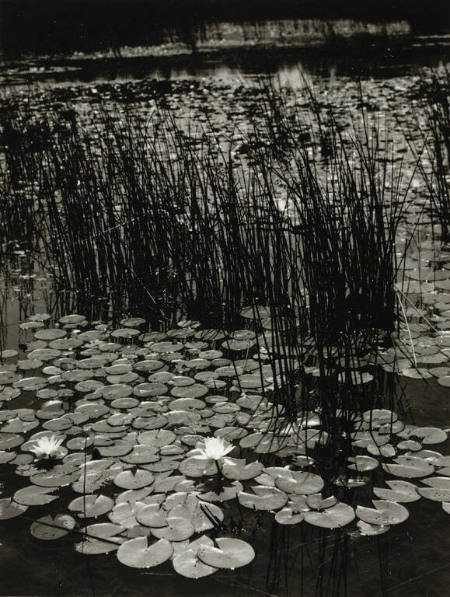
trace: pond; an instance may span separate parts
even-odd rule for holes
[[[419,67],[446,63],[446,36],[426,39],[387,38],[329,46],[201,53],[197,56],[150,56],[35,58],[3,64],[1,109],[2,319],[0,378],[0,595],[268,595],[437,597],[446,594],[450,575],[450,448],[449,355],[450,256],[446,226],[449,181],[438,151],[446,145],[438,130],[423,150],[423,131],[439,120],[448,100],[449,81]],[[260,74],[278,74],[282,86],[257,80]],[[357,59],[354,48],[366,48]]]

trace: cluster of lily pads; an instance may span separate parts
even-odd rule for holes
[[[168,332],[142,332],[145,320],[136,317],[122,320],[119,330],[102,323],[89,325],[83,315],[64,315],[54,327],[49,327],[50,315],[38,313],[20,326],[28,341],[26,359],[20,359],[17,351],[3,351],[0,372],[0,464],[14,467],[15,474],[25,479],[24,487],[0,500],[0,521],[22,515],[30,508],[60,501],[60,513],[41,516],[31,524],[31,535],[42,540],[58,539],[70,533],[78,538],[74,549],[87,555],[115,552],[122,565],[145,569],[171,560],[175,572],[190,578],[201,578],[222,569],[232,569],[249,564],[256,555],[251,544],[231,534],[226,519],[227,502],[240,504],[243,508],[274,513],[276,521],[283,526],[304,523],[320,528],[341,529],[356,520],[361,535],[378,535],[409,518],[404,504],[425,498],[442,503],[443,510],[450,513],[450,458],[428,448],[447,440],[447,431],[433,427],[419,427],[403,423],[391,409],[373,409],[352,415],[351,441],[353,452],[346,462],[346,471],[324,479],[313,451],[330,441],[319,410],[299,413],[297,421],[285,423],[283,404],[271,402],[270,395],[279,364],[271,352],[253,354],[256,332],[246,329],[229,332],[200,329],[196,322],[184,321]],[[353,489],[368,484],[374,471],[381,468],[389,477],[385,487],[374,487],[373,508],[355,504]],[[22,408],[19,402],[31,392],[35,392],[37,408]],[[277,466],[268,466],[268,458],[273,456]]]

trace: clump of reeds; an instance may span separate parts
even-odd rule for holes
[[[170,114],[161,109],[146,123],[122,111],[120,119],[105,104],[87,134],[75,119],[51,111],[14,145],[3,178],[28,189],[25,210],[42,266],[51,273],[56,287],[74,308],[91,316],[119,318],[129,312],[148,318],[152,328],[169,328],[181,315],[201,320],[205,326],[232,329],[241,322],[239,314],[243,306],[252,306],[255,312],[254,324],[259,333],[258,348],[271,349],[281,363],[281,375],[274,375],[275,397],[282,386],[289,417],[295,417],[298,372],[316,366],[323,386],[321,401],[336,405],[336,387],[355,372],[363,371],[369,354],[393,332],[397,318],[394,284],[396,275],[395,238],[407,190],[391,157],[389,143],[378,126],[369,123],[365,114],[351,135],[344,136],[330,106],[321,104],[309,87],[304,91],[310,107],[306,115],[286,99],[288,92],[266,84],[260,93],[262,119],[256,123],[247,141],[247,155],[237,162],[232,150],[233,138],[221,144],[208,129],[175,123]],[[18,132],[26,115],[18,113],[8,126]],[[4,210],[7,225],[14,231],[13,211]],[[267,306],[270,318],[259,318],[258,306]]]

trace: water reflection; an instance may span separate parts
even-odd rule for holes
[[[68,59],[35,59],[4,66],[0,75],[0,83],[7,85],[42,82],[43,84],[60,85],[97,82],[123,82],[146,78],[162,80],[193,79],[212,77],[228,82],[234,82],[244,76],[263,74],[277,75],[281,81],[295,85],[300,83],[300,71],[313,75],[331,77],[338,76],[383,78],[411,73],[422,67],[435,67],[447,61],[450,36],[412,38],[408,36],[395,38],[375,37],[362,41],[357,39],[312,46],[262,49],[225,50],[218,52],[207,52],[194,55],[187,54],[157,57],[149,55],[98,58],[93,55]]]

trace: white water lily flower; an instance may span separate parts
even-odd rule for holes
[[[30,451],[32,451],[38,459],[49,459],[58,456],[60,446],[63,442],[63,438],[58,438],[55,434],[50,436],[45,436],[35,440],[35,445],[32,447],[30,447]]]
[[[208,459],[217,461],[233,450],[234,446],[222,438],[211,437],[209,438],[205,438],[204,443],[204,448],[201,448],[202,455]]]

